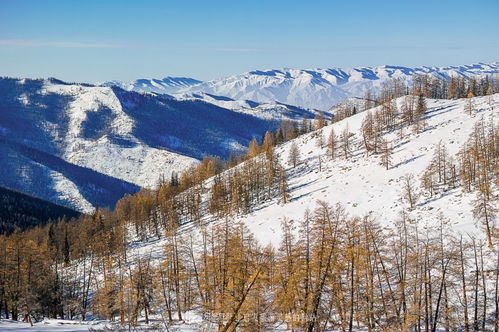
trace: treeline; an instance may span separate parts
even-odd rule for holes
[[[452,76],[448,78],[438,78],[432,75],[415,75],[409,84],[398,78],[394,78],[390,80],[382,86],[378,98],[378,102],[383,103],[388,100],[409,94],[417,96],[422,95],[427,98],[440,99],[451,99],[466,98],[472,96],[484,96],[493,94],[499,92],[499,78],[495,75],[487,75],[483,77],[473,77],[467,78],[463,76]],[[372,95],[367,91],[366,96]],[[365,98],[367,100],[373,98]]]
[[[381,87],[377,95],[369,89],[365,91],[363,105],[358,105],[340,104],[338,109],[332,120],[336,122],[362,111],[370,109],[376,106],[385,104],[398,97],[410,95],[418,97],[421,96],[426,98],[441,99],[455,99],[491,95],[499,92],[499,77],[496,75],[487,75],[483,77],[473,77],[467,78],[463,76],[452,76],[448,78],[439,78],[429,74],[427,75],[415,75],[409,83],[399,78],[393,78],[384,83]]]
[[[10,234],[17,228],[23,230],[40,225],[43,225],[52,221],[62,218],[70,219],[79,217],[80,213],[65,207],[61,206],[9,189],[0,186],[0,234]]]

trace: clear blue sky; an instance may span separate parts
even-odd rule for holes
[[[479,62],[499,61],[499,0],[452,0],[335,1],[251,0],[212,1],[168,0],[157,1],[105,0],[96,1],[90,0],[0,0],[0,76],[43,77],[54,76],[65,80],[93,82],[112,79],[127,80],[142,77],[187,76],[205,80],[256,69],[291,67],[291,68],[346,67],[388,64],[413,66],[418,65],[452,65]]]

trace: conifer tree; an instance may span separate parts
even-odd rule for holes
[[[362,122],[361,129],[364,145],[367,155],[369,155],[369,152],[375,149],[373,145],[373,137],[378,134],[375,131],[374,117],[371,111],[368,111]]]
[[[254,138],[250,141],[247,153],[247,158],[252,158],[256,156],[260,153],[260,148],[256,139],[257,138]]]
[[[494,235],[495,229],[495,221],[497,214],[497,209],[495,206],[495,197],[489,200],[485,191],[479,189],[478,196],[473,203],[473,214],[474,218],[478,220],[485,228],[488,246],[489,248],[493,248],[493,243],[492,239]]]
[[[298,146],[294,140],[291,145],[289,150],[288,163],[294,167],[292,168],[296,168],[297,164],[301,163],[300,162],[300,154]]]
[[[474,114],[475,110],[474,102],[473,98],[474,96],[472,92],[470,91],[467,95],[467,99],[466,99],[464,107],[464,111],[470,116],[471,116]]]
[[[264,138],[262,143],[261,150],[266,152],[270,150],[274,145],[274,141],[272,135],[268,130],[265,134]]]
[[[323,131],[322,129],[318,129],[316,133],[316,146],[320,148],[323,148],[325,144],[325,140],[324,136]]]
[[[351,145],[350,138],[351,134],[348,127],[348,124],[347,124],[341,134],[340,141],[341,139],[342,148],[344,157],[347,159],[348,159],[351,153]]]
[[[328,153],[331,158],[331,159],[335,159],[337,150],[338,140],[337,136],[335,133],[334,128],[331,128],[330,134],[328,138],[327,145]]]
[[[311,129],[310,120],[309,120],[307,115],[305,113],[301,121],[300,130],[300,134],[302,135],[307,133],[311,131]]]
[[[316,116],[314,120],[315,124],[315,129],[322,129],[326,124],[326,120],[323,112],[321,110]]]
[[[279,190],[279,194],[281,202],[285,204],[289,201],[290,197],[286,171],[285,170],[282,166],[279,166],[278,171]]]
[[[406,174],[402,179],[403,193],[403,197],[409,204],[410,210],[414,209],[414,207],[418,199],[418,194],[416,188],[413,174]]]
[[[390,167],[392,162],[392,147],[384,138],[381,142],[382,149],[382,153],[381,160],[387,171]]]
[[[424,95],[423,94],[419,94],[416,105],[415,114],[414,113],[416,121],[420,121],[427,110],[426,100]]]

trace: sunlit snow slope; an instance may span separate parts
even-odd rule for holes
[[[292,140],[276,149],[288,175],[291,200],[286,204],[280,203],[277,197],[255,207],[250,214],[237,216],[235,221],[243,221],[264,245],[270,243],[279,247],[281,236],[281,222],[285,218],[297,221],[302,219],[307,209],[313,211],[317,206],[317,201],[324,201],[331,205],[342,204],[350,216],[371,216],[383,225],[389,225],[399,219],[402,209],[407,213],[407,217],[418,223],[421,229],[437,227],[441,221],[448,222],[453,230],[473,234],[485,238],[484,231],[472,216],[472,203],[477,193],[465,193],[460,186],[430,197],[423,194],[420,185],[421,176],[434,154],[436,144],[441,141],[445,145],[450,156],[454,156],[467,140],[476,122],[483,118],[486,122],[493,121],[497,124],[497,118],[493,118],[499,107],[499,93],[491,97],[481,97],[473,98],[477,111],[472,117],[464,112],[465,99],[457,100],[427,100],[428,110],[424,117],[427,124],[426,130],[417,134],[410,128],[404,128],[402,139],[398,130],[383,135],[393,146],[392,166],[387,170],[381,163],[380,155],[366,155],[359,129],[366,113],[361,113],[323,128],[323,135],[327,138],[333,128],[338,136],[347,126],[352,135],[352,156],[346,160],[341,154],[334,160],[328,157],[326,148],[317,147],[317,131],[298,137],[294,142],[298,145],[301,156],[301,163],[295,169],[287,163]],[[410,210],[407,202],[402,199],[402,178],[407,174],[413,174],[415,181],[415,187],[421,194],[414,209]],[[139,258],[146,254],[161,258],[164,245],[162,240],[150,242],[135,243],[133,247],[131,257]],[[199,228],[197,223],[183,225],[179,233],[197,236]],[[206,213],[201,224],[212,225],[223,222]],[[405,97],[400,97],[397,101],[399,109]],[[204,187],[209,189],[212,182],[208,180]]]

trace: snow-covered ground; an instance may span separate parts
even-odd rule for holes
[[[36,332],[54,331],[61,332],[86,331],[89,331],[90,328],[95,329],[101,329],[106,326],[107,322],[97,321],[86,322],[63,320],[47,319],[37,323],[34,323],[32,327],[30,323],[15,321],[10,320],[0,319],[0,331],[9,332],[25,331]]]

